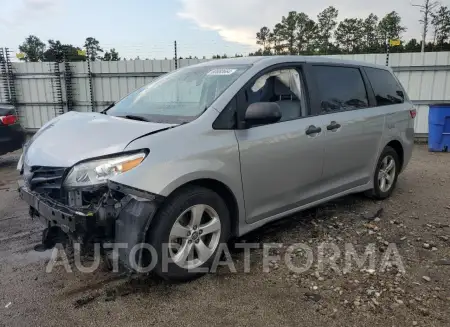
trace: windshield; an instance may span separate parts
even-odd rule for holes
[[[106,112],[108,115],[121,116],[139,116],[148,121],[170,123],[180,123],[192,121],[200,115],[244,72],[250,67],[247,65],[237,65],[235,66],[208,66],[188,67],[172,73],[165,75],[151,83],[133,92],[118,102],[110,109]]]

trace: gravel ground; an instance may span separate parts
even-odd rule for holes
[[[399,178],[398,186],[391,199],[381,202],[372,201],[359,195],[350,196],[267,226],[243,238],[247,242],[265,243],[272,242],[283,243],[285,247],[270,251],[271,255],[281,254],[282,260],[270,262],[270,272],[262,272],[263,249],[251,251],[251,272],[243,273],[244,252],[236,250],[231,251],[238,273],[231,273],[227,267],[220,267],[218,272],[185,284],[170,284],[151,276],[130,278],[99,270],[95,274],[66,273],[61,266],[46,274],[45,268],[50,256],[49,252],[35,252],[32,247],[39,243],[42,226],[29,220],[27,207],[19,199],[15,190],[17,153],[0,157],[0,326],[151,326],[194,326],[198,325],[241,326],[450,326],[450,320],[450,168],[450,154],[428,153],[425,146],[416,146],[412,161],[407,169]],[[288,246],[294,243],[307,243],[314,251],[312,268],[305,273],[295,273],[289,270],[284,260]],[[343,273],[345,243],[352,243],[360,256],[368,244],[373,244],[376,263],[374,272],[366,266]],[[323,272],[318,269],[318,246],[323,242],[334,242],[343,254],[336,262],[337,272],[325,262]],[[385,271],[381,271],[382,258],[393,249],[390,244],[395,244],[405,270],[398,264],[387,265]],[[289,258],[299,266],[305,264],[304,252],[294,252]],[[324,251],[326,259],[330,251]]]

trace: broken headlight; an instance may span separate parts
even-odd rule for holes
[[[136,167],[146,158],[146,152],[141,152],[134,154],[126,155],[84,162],[74,166],[69,173],[64,182],[64,187],[82,187],[99,185],[106,183],[108,179],[115,176],[128,171]]]

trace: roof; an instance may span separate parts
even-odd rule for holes
[[[257,56],[251,56],[247,57],[243,57],[231,58],[224,59],[210,60],[199,64],[197,65],[205,66],[232,65],[250,65],[269,57]]]
[[[385,66],[377,65],[365,62],[358,61],[352,60],[345,60],[331,57],[323,56],[296,56],[286,55],[284,56],[254,56],[233,58],[225,59],[221,59],[213,60],[199,64],[203,66],[213,66],[238,65],[252,65],[256,63],[261,64],[265,66],[269,66],[275,64],[287,62],[297,62],[320,63],[345,64],[350,65],[356,65],[368,67],[372,67],[389,70],[389,68]]]

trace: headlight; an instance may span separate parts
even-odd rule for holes
[[[69,187],[75,187],[90,186],[104,184],[112,177],[128,171],[136,167],[143,161],[147,153],[141,152],[139,153],[130,155],[126,155],[110,158],[90,161],[78,164],[73,167],[64,181],[64,186]]]

